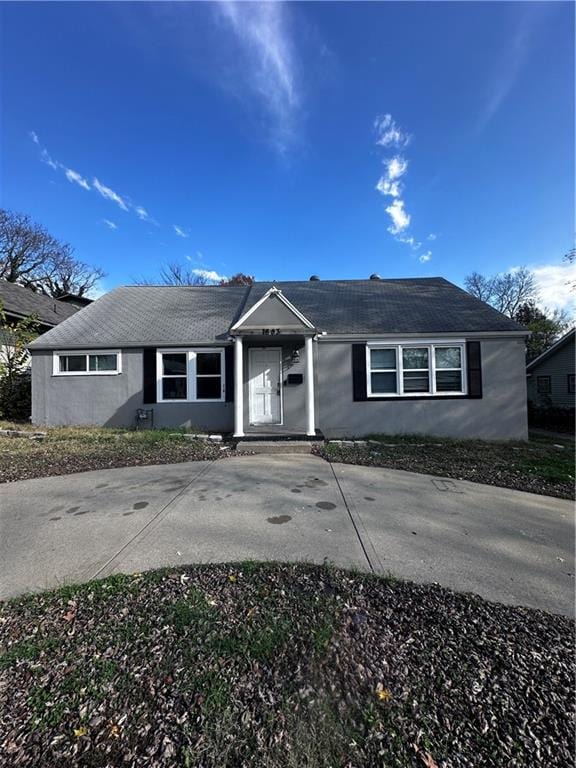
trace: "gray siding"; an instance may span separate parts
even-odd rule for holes
[[[316,425],[327,437],[360,436],[372,433],[416,433],[457,437],[476,437],[488,439],[525,439],[527,435],[525,359],[524,342],[521,338],[482,339],[483,399],[432,399],[353,402],[352,395],[351,342],[322,341],[315,345],[316,397]],[[233,403],[165,403],[144,405],[142,401],[143,370],[141,349],[123,349],[122,354],[122,373],[114,376],[52,376],[52,351],[32,351],[33,423],[40,425],[83,425],[134,426],[137,408],[153,408],[155,426],[190,426],[209,431],[231,432],[233,428]],[[305,384],[284,387],[284,426],[305,432]],[[288,373],[304,373],[304,342],[284,341],[266,346],[283,346],[284,380]],[[248,384],[245,388],[245,427],[248,426]],[[292,362],[292,351],[297,346],[300,350],[300,361]],[[245,343],[245,383],[247,379],[248,351],[250,345]]]
[[[568,375],[575,372],[575,343],[573,338],[566,343],[530,371],[527,382],[528,392],[528,399],[539,405],[551,404],[558,407],[567,408],[575,408],[575,394],[568,391]],[[551,392],[548,396],[537,393],[537,380],[538,376],[551,376]]]
[[[137,408],[154,408],[154,426],[163,427],[185,426],[218,431],[231,431],[233,427],[233,403],[160,403],[144,405],[142,398],[143,374],[143,358],[141,349],[123,349],[122,354],[122,374],[110,376],[52,376],[52,351],[32,351],[32,422],[39,425],[72,425],[135,426]]]
[[[527,420],[524,339],[486,339],[481,341],[483,380],[483,397],[479,399],[426,399],[354,402],[352,398],[351,343],[323,342],[319,343],[318,376],[318,426],[327,437],[360,436],[372,433],[399,434],[417,433],[460,438],[507,439],[527,439]]]
[[[276,327],[293,329],[297,331],[307,330],[307,326],[276,296],[271,296],[259,307],[239,326],[244,329],[251,329],[272,328]]]

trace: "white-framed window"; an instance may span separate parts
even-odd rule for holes
[[[466,368],[465,354],[466,348],[464,341],[408,341],[395,343],[379,342],[370,342],[366,347],[367,394],[369,398],[390,397],[417,397],[455,395],[463,395],[467,393],[465,372]]]
[[[99,350],[75,351],[58,351],[53,353],[53,376],[100,375],[116,375],[121,373],[121,350]]]
[[[225,397],[225,376],[224,349],[186,348],[157,350],[157,402],[222,402]]]

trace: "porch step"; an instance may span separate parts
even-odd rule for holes
[[[313,443],[309,441],[295,440],[242,440],[238,441],[236,448],[236,453],[281,454],[307,454],[311,453]]]

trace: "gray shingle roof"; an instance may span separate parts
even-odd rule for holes
[[[187,345],[225,340],[232,325],[274,285],[321,331],[336,334],[462,333],[477,332],[522,331],[522,327],[443,278],[417,278],[417,279],[256,283],[252,286],[134,286],[115,289],[34,342],[31,348]]]
[[[36,314],[43,325],[55,326],[78,312],[79,308],[44,295],[36,293],[30,289],[4,280],[0,280],[0,301],[7,315],[13,315],[19,317],[25,317]]]

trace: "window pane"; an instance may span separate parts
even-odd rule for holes
[[[428,348],[403,348],[403,363],[404,369],[428,369]]]
[[[162,381],[162,395],[163,399],[177,400],[180,399],[187,399],[187,379],[183,376],[178,378],[164,378]]]
[[[86,355],[67,355],[65,356],[60,356],[60,372],[82,372],[86,371]]]
[[[370,353],[371,357],[371,369],[396,369],[396,349],[372,349]]]
[[[197,378],[197,399],[220,399],[222,394],[221,391],[221,377],[219,376],[202,377]]]
[[[437,371],[436,376],[436,388],[438,392],[454,391],[459,393],[462,389],[462,379],[460,371]]]
[[[461,351],[460,347],[436,347],[435,350],[436,368],[461,368]]]
[[[187,357],[186,353],[166,353],[162,355],[163,365],[163,375],[186,375],[186,369]]]
[[[409,371],[404,373],[404,392],[408,393],[413,392],[429,392],[429,384],[428,373],[417,371],[413,372]]]
[[[549,394],[551,391],[551,376],[541,376],[537,378],[537,392],[541,394]]]
[[[113,354],[89,355],[89,371],[117,371],[117,355]]]
[[[198,353],[197,355],[196,368],[197,375],[219,375],[221,372],[221,357],[220,353]]]
[[[396,372],[390,372],[388,373],[371,373],[371,385],[372,393],[374,394],[397,393]]]

